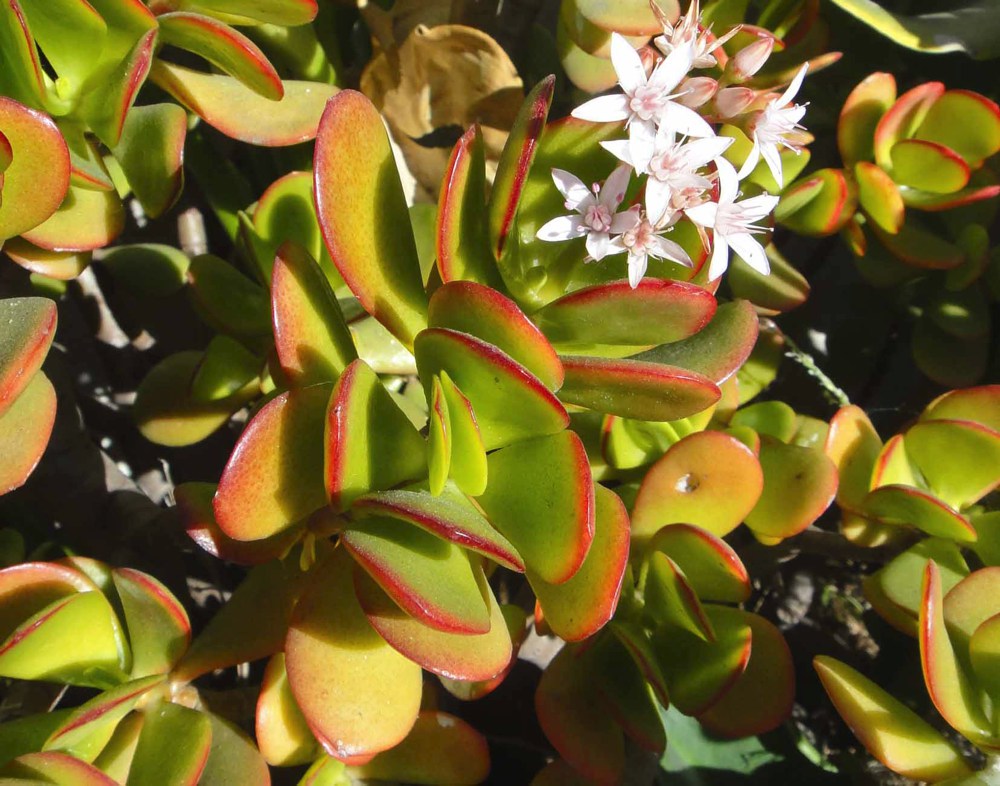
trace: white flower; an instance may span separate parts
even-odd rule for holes
[[[712,53],[724,44],[740,30],[742,26],[736,26],[720,38],[715,38],[709,30],[701,27],[699,0],[692,0],[686,15],[679,18],[676,23],[671,24],[662,11],[655,3],[650,3],[664,30],[664,34],[655,38],[654,43],[664,54],[668,55],[677,48],[687,45],[693,45],[693,68],[711,68],[717,66],[717,59]]]
[[[671,219],[666,213],[675,194],[685,193],[688,200],[693,194],[711,188],[712,180],[697,171],[720,156],[733,142],[732,138],[716,136],[678,141],[675,132],[662,124],[652,140],[641,136],[629,141],[614,141],[601,143],[604,147],[617,157],[634,167],[638,172],[648,175],[645,193],[645,211],[654,225],[661,225]]]
[[[734,167],[725,159],[720,158],[717,162],[719,178],[719,202],[707,202],[685,210],[687,217],[699,226],[713,230],[713,248],[709,271],[709,280],[716,280],[727,269],[730,247],[749,265],[762,274],[769,274],[769,264],[763,247],[753,236],[753,232],[768,232],[768,228],[753,224],[771,213],[779,201],[778,197],[765,194],[737,202],[739,179]]]
[[[612,234],[618,235],[634,227],[639,220],[638,208],[615,213],[624,198],[631,174],[630,167],[623,165],[614,170],[602,187],[595,183],[591,190],[578,178],[570,173],[559,169],[552,169],[553,180],[565,199],[565,207],[579,214],[554,218],[541,227],[535,235],[545,241],[560,241],[585,236],[587,251],[594,260],[601,260],[608,252]]]
[[[620,236],[611,240],[608,253],[612,254],[624,252],[628,252],[628,277],[631,288],[635,289],[645,274],[650,256],[673,261],[688,267],[693,267],[693,262],[681,246],[675,242],[667,239],[658,234],[662,229],[651,224],[647,217],[643,217],[636,225]]]
[[[710,136],[714,134],[712,128],[697,112],[674,101],[679,95],[670,93],[690,71],[693,55],[692,45],[677,47],[654,68],[648,78],[638,53],[620,34],[612,33],[611,58],[623,93],[596,97],[572,111],[573,117],[594,122],[626,121],[631,134],[644,132],[650,137],[659,123],[667,124],[679,133],[691,136]]]
[[[751,118],[748,128],[753,140],[753,148],[740,170],[739,177],[743,178],[753,171],[762,156],[779,187],[783,185],[783,177],[779,146],[783,146],[799,154],[800,148],[792,140],[796,132],[804,129],[799,123],[806,112],[806,106],[792,103],[792,99],[800,88],[808,68],[808,63],[804,63],[784,93],[773,100]]]

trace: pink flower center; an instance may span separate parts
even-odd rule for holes
[[[649,120],[659,115],[667,102],[667,97],[662,90],[654,86],[642,85],[635,90],[630,99],[629,106],[631,112],[642,120]]]
[[[597,232],[609,232],[612,222],[612,215],[608,206],[601,204],[588,206],[583,216],[584,222],[590,230]]]
[[[651,245],[656,232],[647,220],[643,220],[632,229],[626,232],[622,236],[622,243],[627,249],[636,254],[644,253]]]

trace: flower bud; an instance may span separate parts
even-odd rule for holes
[[[728,87],[718,91],[715,97],[715,105],[718,115],[722,118],[730,118],[740,114],[750,106],[755,100],[756,92],[748,88],[742,87]]]
[[[717,92],[719,88],[718,81],[710,77],[704,76],[690,78],[684,81],[676,91],[681,95],[676,99],[678,103],[693,109],[697,109],[709,101]]]
[[[728,63],[727,70],[736,81],[742,82],[756,74],[768,59],[774,48],[774,39],[768,36],[762,36],[739,51]]]

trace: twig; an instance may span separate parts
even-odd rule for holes
[[[803,350],[790,336],[775,325],[775,329],[779,330],[784,340],[786,348],[785,355],[796,362],[804,368],[807,374],[817,381],[831,403],[841,406],[848,406],[851,402],[845,391],[838,386],[818,365],[814,357]]]

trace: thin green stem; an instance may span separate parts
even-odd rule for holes
[[[785,343],[785,356],[793,360],[803,367],[808,375],[815,379],[823,390],[829,400],[839,406],[848,406],[851,402],[845,391],[836,384],[819,366],[813,356],[806,352],[786,333],[782,332]]]

